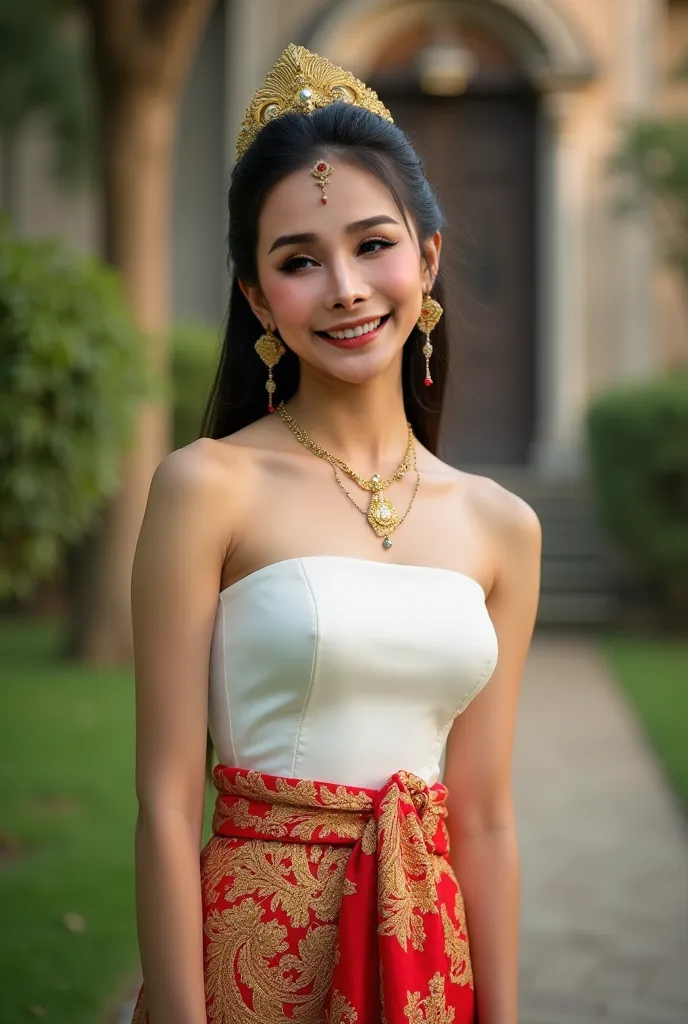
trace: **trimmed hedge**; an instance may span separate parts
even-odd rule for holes
[[[688,371],[680,370],[660,379],[624,385],[596,398],[588,409],[587,422],[591,476],[603,524],[626,552],[642,581],[652,589],[675,624],[688,628]]]
[[[76,256],[56,241],[25,241],[14,236],[6,222],[0,220],[0,598],[26,595],[58,566],[65,545],[82,537],[100,506],[117,488],[120,458],[127,441],[136,408],[148,389],[142,340],[127,313],[117,275],[96,262]]]
[[[174,450],[186,445],[199,437],[202,419],[220,350],[220,337],[215,329],[199,324],[181,324],[175,326],[172,333],[172,349],[171,353],[173,402],[172,441]]]

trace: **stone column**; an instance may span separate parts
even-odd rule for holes
[[[255,91],[261,86],[272,62],[278,54],[274,52],[275,36],[273,26],[277,23],[276,0],[225,0],[226,5],[225,68],[225,119],[224,162],[227,185],[235,157],[235,141],[246,109]],[[228,294],[228,275],[223,265],[222,274],[224,294]],[[222,217],[227,220],[226,193],[223,197]]]
[[[543,96],[543,119],[540,150],[540,265],[538,277],[541,349],[538,386],[539,401],[537,438],[533,452],[533,464],[545,475],[569,475],[577,472],[581,464],[581,428],[587,393],[587,376],[585,334],[584,256],[586,207],[586,153],[575,136],[572,112],[575,99],[570,93],[558,92]]]

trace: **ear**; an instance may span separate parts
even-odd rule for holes
[[[441,234],[438,230],[432,237],[423,244],[423,255],[422,280],[423,286],[429,291],[432,287],[439,271],[440,254],[442,245],[442,238]]]
[[[261,323],[265,331],[269,328],[277,329],[269,307],[261,290],[259,285],[249,285],[239,278],[239,285],[241,290],[248,302],[255,316]]]

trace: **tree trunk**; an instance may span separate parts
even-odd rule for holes
[[[101,116],[104,256],[121,271],[132,314],[147,338],[149,361],[156,390],[163,393],[168,373],[166,336],[169,324],[169,286],[172,159],[180,91],[193,52],[213,0],[170,0],[155,30],[142,28],[143,14],[136,16],[132,0],[91,0],[90,9]],[[104,664],[122,663],[131,657],[130,579],[134,552],[153,472],[168,450],[168,409],[163,396],[147,401],[138,412],[131,447],[124,461],[120,494],[106,511],[86,558],[72,558],[73,603],[70,643],[72,653],[83,660]]]

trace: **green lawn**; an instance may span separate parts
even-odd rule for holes
[[[135,812],[133,781],[133,683],[129,672],[101,672],[59,663],[55,658],[56,636],[50,628],[8,620],[0,625],[0,832],[3,852],[0,870],[0,1022],[10,1024],[44,1019],[55,1024],[96,1024],[108,1000],[137,963],[133,891],[133,831]],[[85,931],[71,930],[62,922],[65,914],[78,914],[85,920]]]
[[[668,775],[688,810],[688,641],[682,640],[637,638],[617,635],[604,640],[604,649],[615,674],[637,711],[649,736],[666,768]]]

